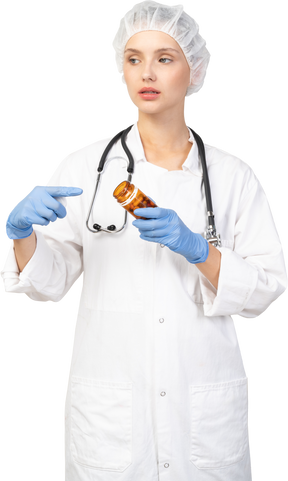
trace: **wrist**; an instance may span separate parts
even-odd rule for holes
[[[200,234],[192,233],[193,234],[192,238],[191,253],[188,254],[190,255],[185,256],[188,261],[189,262],[193,264],[203,263],[207,260],[209,253],[209,244],[207,240]]]
[[[3,233],[4,239],[9,241],[14,240],[18,240],[25,239],[31,235],[33,231],[33,226],[31,225],[22,229],[15,227],[14,227],[9,221],[4,223]]]

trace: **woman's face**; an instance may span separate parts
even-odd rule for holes
[[[190,82],[190,69],[186,59],[178,43],[171,37],[165,33],[157,31],[144,31],[133,35],[128,41],[125,47],[123,70],[124,77],[126,82],[129,95],[134,104],[142,111],[148,113],[157,113],[184,103],[186,92]],[[152,87],[161,93],[155,98],[149,99],[145,99],[140,96],[139,91],[144,87],[148,89]]]

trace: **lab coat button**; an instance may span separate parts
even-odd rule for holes
[[[166,246],[164,244],[160,244],[161,249],[162,248]]]
[[[160,318],[159,321],[161,323],[165,322],[164,321],[164,318]]]
[[[169,466],[169,463],[165,463],[164,466],[166,468],[170,467]]]
[[[166,394],[167,393],[162,391],[160,394],[161,396],[165,396]]]

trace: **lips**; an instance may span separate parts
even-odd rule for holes
[[[153,88],[143,88],[137,93],[146,93],[151,92],[155,93],[159,93],[161,92]]]

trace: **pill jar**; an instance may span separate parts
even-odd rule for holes
[[[145,217],[141,217],[134,214],[134,210],[138,208],[157,207],[157,205],[151,200],[139,189],[133,184],[128,181],[123,181],[114,189],[113,195],[117,200],[120,205],[136,218],[145,219]]]

